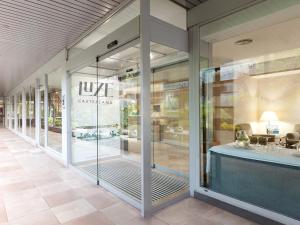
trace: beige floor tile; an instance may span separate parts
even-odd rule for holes
[[[55,215],[59,221],[61,223],[65,223],[70,221],[92,213],[96,211],[96,209],[84,199],[80,199],[75,201],[74,201],[52,208],[52,210]]]
[[[49,208],[47,204],[44,199],[40,198],[36,198],[38,199],[33,199],[22,203],[13,205],[14,206],[7,207],[7,214],[9,222],[11,220],[13,220],[18,219],[27,215],[45,210]]]
[[[204,218],[199,217],[197,218],[186,218],[185,221],[170,223],[168,224],[171,225],[221,225],[223,224],[216,223],[211,221]]]
[[[69,186],[73,188],[79,188],[86,187],[92,185],[91,182],[90,182],[83,178],[78,177],[73,179],[68,179],[67,181]]]
[[[55,183],[39,187],[38,188],[43,196],[49,195],[57,193],[71,190],[71,187],[69,186],[67,182],[57,182],[59,183]]]
[[[124,203],[120,203],[104,209],[100,211],[105,215],[112,221],[117,225],[125,223],[136,218],[140,216],[140,214],[138,210]]]
[[[227,212],[200,201],[190,198],[157,212],[154,216],[148,219],[144,219],[140,217],[140,211],[122,202],[122,201],[100,187],[90,183],[73,171],[64,167],[47,155],[44,151],[29,144],[11,132],[4,129],[0,129],[0,225],[8,225],[7,219],[10,225],[58,225],[62,223],[66,225],[182,225],[256,225],[256,224]],[[163,164],[171,163],[170,159],[178,160],[171,155],[170,158],[161,158]],[[179,168],[181,166],[176,164],[173,165]],[[187,165],[182,165],[183,170]]]
[[[7,216],[6,209],[3,203],[0,204],[0,225],[1,225],[1,223],[6,223],[8,221]]]
[[[49,174],[46,175],[48,176],[39,176],[31,177],[32,180],[35,185],[38,186],[48,185],[61,182],[64,181],[61,178],[53,173],[49,173]]]
[[[44,198],[50,207],[54,207],[65,204],[67,203],[78,199],[81,198],[79,194],[76,192],[72,190],[67,190],[69,191],[60,192],[53,194],[44,196]]]
[[[34,188],[32,189],[28,189],[24,191],[16,192],[8,192],[4,194],[4,202],[7,208],[8,207],[12,207],[15,205],[29,201],[33,199],[36,199],[41,198],[41,195],[38,189]]]
[[[218,208],[214,208],[204,215],[203,216],[204,218],[217,224],[226,225],[249,225],[250,222],[247,220],[238,216],[223,210]]]
[[[89,186],[85,186],[80,188],[76,188],[74,189],[80,196],[84,197],[88,197],[99,193],[103,193],[104,190],[98,186],[96,185],[91,185]]]
[[[60,224],[57,219],[54,215],[51,210],[46,210],[41,212],[30,214],[19,219],[10,221],[10,225],[58,225]]]
[[[34,188],[34,186],[31,182],[27,181],[23,181],[21,182],[20,182],[4,185],[0,187],[1,189],[2,190],[6,192],[17,192],[26,190]]]
[[[189,221],[192,218],[196,218],[200,215],[202,215],[213,209],[214,207],[206,203],[197,200],[192,198],[188,198],[176,204],[161,210],[159,212],[155,213],[155,217],[159,218],[159,219],[168,223],[169,224],[184,223],[185,221]]]
[[[101,192],[103,193],[100,193],[84,198],[97,209],[99,210],[102,209],[112,206],[112,205],[120,203],[121,201],[115,197],[111,194],[105,191]]]
[[[122,225],[134,225],[132,224],[137,225],[168,225],[168,224],[158,219],[153,217],[151,218],[146,219],[141,217],[137,217],[132,220],[130,220],[124,223],[119,223]]]
[[[58,176],[62,179],[65,180],[74,179],[78,178],[79,175],[76,173],[66,168],[60,168],[62,169],[58,169],[55,171]]]
[[[67,223],[62,224],[65,225],[114,225],[105,215],[100,212],[97,212],[90,214],[86,216],[82,217],[78,219],[73,220]],[[136,224],[131,224],[134,225]]]

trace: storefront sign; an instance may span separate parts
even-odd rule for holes
[[[93,104],[97,104],[97,96],[98,98],[98,104],[112,104],[112,100],[114,96],[113,94],[114,92],[114,83],[108,82],[98,82],[100,83],[95,82],[79,81],[78,88],[78,103]]]
[[[188,81],[180,81],[182,82],[169,83],[165,83],[163,86],[164,90],[174,90],[179,89],[188,88]]]

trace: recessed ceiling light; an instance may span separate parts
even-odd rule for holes
[[[253,42],[253,39],[247,38],[246,39],[242,39],[235,42],[236,45],[245,45],[249,44]]]

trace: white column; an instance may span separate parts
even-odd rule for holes
[[[63,77],[61,85],[62,89],[62,97],[61,95],[62,101],[62,155],[65,166],[68,166],[71,162],[72,139],[72,135],[71,116],[71,76],[70,74],[66,72]]]
[[[26,135],[26,92],[25,87],[22,91],[22,134],[25,135]]]
[[[152,207],[152,202],[151,171],[151,118],[150,111],[151,95],[150,88],[151,82],[150,73],[151,75],[150,66],[150,0],[140,0],[140,37],[141,42],[140,55],[141,77],[140,75],[141,93],[141,150],[142,160],[141,165],[142,171],[142,194],[142,203],[141,212],[142,216],[146,217],[151,215]]]
[[[44,138],[44,145],[45,147],[48,146],[48,74],[45,74],[45,82],[44,86],[45,84],[44,95],[44,135],[45,133]]]
[[[13,98],[14,104],[14,113],[13,111],[14,115],[14,129],[17,130],[18,126],[17,110],[18,109],[17,100],[17,96],[18,98],[17,94],[15,95],[14,96],[14,100]]]
[[[35,141],[36,145],[39,145],[40,143],[40,134],[41,130],[40,117],[40,80],[38,79],[36,79],[35,86]]]
[[[200,51],[199,44],[199,31],[197,26],[189,30],[189,43],[190,63],[189,86],[189,147],[189,173],[190,191],[190,195],[193,196],[195,191],[200,185],[200,178],[199,180],[200,174],[200,166],[199,168],[200,160],[200,151],[199,153],[200,145],[200,122],[199,117],[200,113],[198,104],[200,100],[199,97],[199,76],[200,66],[199,49]]]

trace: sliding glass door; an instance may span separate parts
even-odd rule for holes
[[[44,147],[45,145],[45,110],[44,112],[45,108],[45,92],[46,91],[42,90],[40,92],[40,122],[40,145]]]
[[[122,196],[137,206],[141,204],[142,197],[141,188],[142,169],[141,164],[141,117],[140,113],[141,103],[140,70],[140,48],[139,43],[125,49],[117,50],[102,57],[98,57],[96,61],[72,74],[72,88],[72,164],[93,178],[101,185],[117,191]],[[144,131],[152,137],[152,161],[151,165],[152,169],[152,202],[154,206],[175,198],[184,193],[188,190],[188,176],[189,172],[188,157],[188,138],[189,134],[188,119],[188,73],[187,54],[178,51],[155,43],[151,43],[151,65],[152,69],[151,80],[151,111],[152,129]]]

